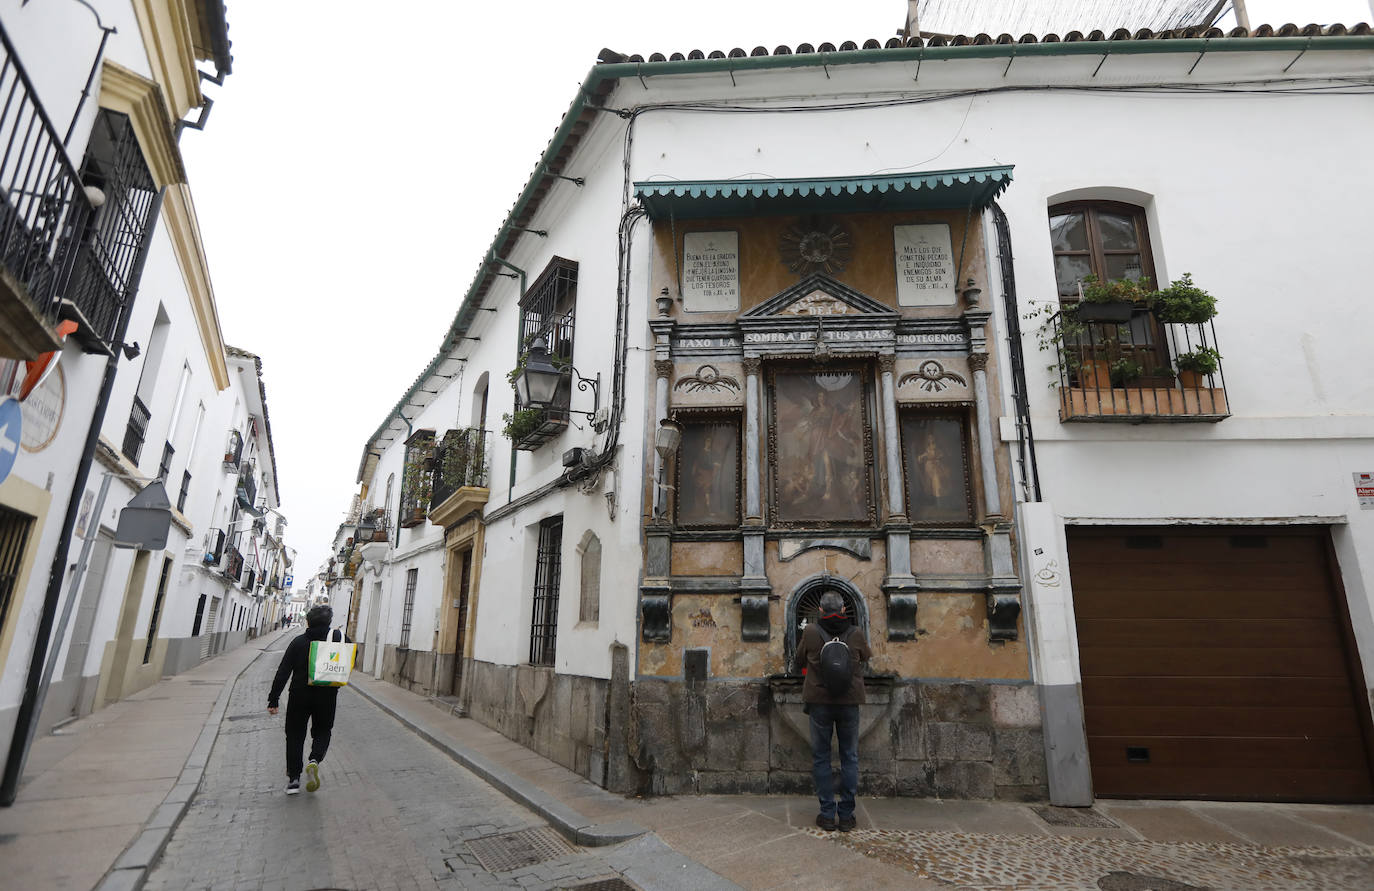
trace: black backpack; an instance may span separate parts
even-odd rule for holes
[[[831,637],[821,628],[817,626],[823,640],[818,662],[819,668],[819,679],[822,685],[829,694],[836,697],[845,695],[852,688],[852,662],[851,649],[844,640],[853,628],[847,629],[841,636]]]

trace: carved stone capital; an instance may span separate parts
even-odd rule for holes
[[[878,363],[881,374],[892,374],[895,372],[896,358],[895,354],[880,354],[878,357]]]
[[[757,376],[761,371],[761,367],[762,361],[760,357],[745,357],[743,360],[743,365],[746,375]]]
[[[975,372],[982,371],[986,371],[987,364],[989,356],[984,352],[974,352],[969,355],[969,365],[971,370]]]
[[[987,607],[989,634],[989,641],[1013,641],[1018,639],[1017,621],[1021,611],[1021,601],[1019,591],[994,591],[987,594]]]
[[[667,378],[671,378],[673,369],[675,363],[670,359],[655,359],[654,364],[655,372],[658,377]]]

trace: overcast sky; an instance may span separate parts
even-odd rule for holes
[[[364,443],[433,355],[484,254],[602,46],[627,54],[722,49],[889,38],[903,24],[904,0],[708,0],[668,4],[636,0],[534,0],[472,3],[443,0],[274,0],[228,0],[227,9],[234,70],[223,87],[205,87],[215,103],[205,133],[187,130],[181,139],[207,251],[225,342],[261,355],[290,547],[298,549],[298,586],[320,566],[349,504]],[[1250,0],[1251,24],[1370,21],[1370,0]],[[1082,30],[1115,27],[1113,22],[1085,22]]]

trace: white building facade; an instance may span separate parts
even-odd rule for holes
[[[458,701],[469,714],[608,787],[630,791],[798,791],[809,763],[786,656],[811,596],[827,585],[843,592],[875,645],[863,734],[864,787],[875,793],[1090,802],[1095,795],[1324,801],[1373,799],[1374,613],[1366,555],[1374,550],[1369,482],[1374,396],[1360,368],[1363,303],[1345,268],[1368,242],[1369,177],[1348,174],[1370,136],[1365,106],[1374,53],[1369,26],[946,39],[635,58],[604,52],[482,263],[439,351],[366,445],[359,475],[363,508],[390,522],[360,563],[357,626],[370,672]],[[1187,275],[1215,297],[1215,318],[1175,317],[1158,302],[1128,307],[1121,322],[1092,321],[1077,308],[1086,276],[1171,283]],[[506,383],[544,354],[563,375],[552,406],[529,414]],[[820,388],[857,393],[802,462],[788,436],[813,435],[788,414],[831,412]],[[834,474],[860,496],[788,487]],[[657,432],[669,418],[682,428],[682,445]]]

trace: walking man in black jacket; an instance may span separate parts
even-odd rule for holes
[[[818,621],[807,625],[800,639],[794,659],[794,669],[804,672],[803,701],[809,714],[813,755],[813,779],[821,808],[815,822],[822,830],[848,832],[856,826],[855,812],[858,781],[858,755],[859,705],[866,701],[863,678],[864,664],[873,656],[864,634],[850,622],[842,596],[834,590],[827,590],[818,601]],[[821,655],[826,642],[837,639],[842,642],[833,646],[848,646],[850,660],[850,680],[843,692],[831,693],[821,681]],[[831,762],[831,739],[837,737],[840,763],[839,799],[837,808]]]
[[[334,613],[328,605],[316,605],[305,614],[307,629],[288,644],[278,668],[270,690],[267,704],[269,713],[275,715],[278,711],[280,695],[290,678],[290,694],[285,718],[287,783],[286,795],[299,794],[305,734],[309,722],[312,745],[308,763],[304,767],[307,777],[306,790],[313,792],[320,787],[319,766],[327,751],[335,718],[338,688],[330,686],[313,686],[308,683],[308,665],[311,642],[326,640]]]

